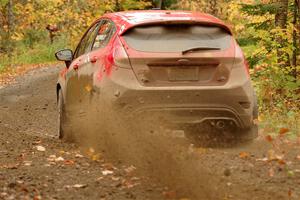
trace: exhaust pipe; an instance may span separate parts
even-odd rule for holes
[[[215,127],[219,130],[224,130],[226,126],[226,125],[225,121],[221,120],[218,120],[215,125]]]
[[[233,120],[229,119],[217,119],[215,120],[210,120],[210,125],[216,129],[216,130],[223,131],[233,131],[236,127],[237,129],[237,125],[236,124]]]

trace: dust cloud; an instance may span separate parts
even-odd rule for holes
[[[179,133],[164,130],[160,118],[156,116],[138,116],[132,117],[130,112],[123,113],[113,107],[110,103],[104,102],[100,104],[86,106],[86,113],[80,115],[72,120],[73,132],[75,136],[75,142],[84,147],[92,147],[99,152],[103,152],[105,156],[114,161],[119,161],[136,167],[141,176],[151,177],[152,182],[156,182],[167,186],[183,197],[187,197],[193,199],[223,199],[220,195],[221,188],[218,184],[218,179],[214,176],[214,172],[204,167],[200,158],[193,154],[193,149],[189,141]]]

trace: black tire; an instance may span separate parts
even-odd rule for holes
[[[258,133],[258,126],[255,124],[254,124],[248,129],[241,130],[241,134],[242,133],[239,138],[238,138],[240,142],[250,142],[254,140],[256,137],[257,139]]]
[[[64,121],[64,114],[65,116],[64,109],[64,104],[62,92],[60,89],[58,92],[57,109],[58,107],[58,135],[59,139],[63,139],[65,134],[64,133],[63,125]]]
[[[75,138],[73,134],[72,125],[70,116],[67,117],[63,96],[63,94],[61,90],[59,90],[58,95],[58,99],[57,103],[58,109],[58,135],[59,139],[62,139],[68,142],[75,142]]]
[[[258,126],[254,121],[258,119],[259,111],[258,112],[258,107],[257,96],[255,92],[254,93],[254,97],[253,114],[253,121],[252,126],[248,129],[241,130],[242,134],[240,140],[243,142],[251,141],[258,137]]]

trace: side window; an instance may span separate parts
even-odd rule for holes
[[[115,31],[115,27],[114,27],[113,23],[105,19],[98,30],[92,50],[105,47],[108,43],[110,39],[113,35]]]
[[[76,58],[90,51],[93,44],[94,39],[100,24],[101,23],[97,23],[89,29],[84,36],[78,45],[75,52],[74,57]]]

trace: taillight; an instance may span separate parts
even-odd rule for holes
[[[108,55],[107,54],[106,61],[107,61],[106,65],[107,67],[111,67],[113,66],[115,67],[131,69],[131,64],[130,66],[129,58],[125,50],[118,37],[115,40],[114,45],[113,43],[112,49]]]

